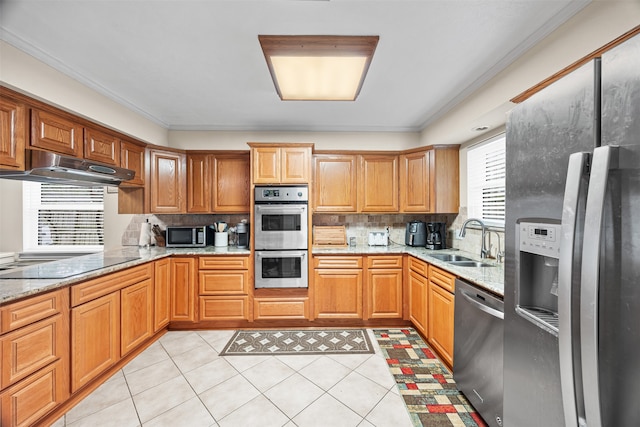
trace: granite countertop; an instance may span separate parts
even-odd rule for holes
[[[431,255],[442,254],[453,254],[465,256],[474,260],[479,261],[480,257],[476,254],[454,249],[436,250],[430,250],[423,247],[411,247],[403,245],[393,244],[388,246],[373,246],[363,245],[331,248],[325,247],[314,247],[312,251],[313,255],[336,255],[399,254],[409,254],[445,270],[484,289],[500,296],[504,296],[504,264],[497,263],[493,260],[483,260],[483,262],[494,265],[491,267],[464,267],[458,266],[436,259]]]
[[[46,269],[50,272],[69,268],[69,263],[73,262],[74,266],[82,270],[83,267],[94,268],[97,262],[103,259],[118,259],[137,258],[129,261],[122,262],[103,268],[99,268],[83,273],[64,278],[46,279],[4,279],[0,276],[0,305],[28,296],[64,287],[137,265],[174,255],[196,256],[211,255],[250,255],[250,249],[240,249],[236,247],[218,247],[210,246],[203,248],[175,248],[153,247],[148,248],[124,247],[89,255],[80,256],[63,260],[46,263]],[[21,270],[42,268],[45,264],[39,264],[23,268]]]
[[[103,268],[99,268],[83,273],[64,278],[52,279],[4,279],[0,277],[0,305],[28,296],[64,287],[137,265],[174,255],[194,256],[213,255],[250,255],[250,249],[240,249],[236,247],[216,247],[211,246],[203,248],[170,248],[152,247],[148,248],[128,247],[47,263],[47,270],[54,270],[58,266],[62,267],[69,264],[69,260],[73,260],[74,266],[95,266],[97,260],[111,258],[137,258]],[[325,248],[313,247],[312,255],[330,254],[335,255],[398,254],[409,254],[431,264],[435,265],[498,295],[504,295],[504,264],[498,264],[494,267],[459,267],[436,259],[431,255],[451,253],[463,255],[476,260],[480,258],[476,255],[451,249],[435,251],[419,247],[410,247],[402,245],[378,246],[361,245],[353,247]],[[38,268],[37,264],[23,269],[31,269]]]

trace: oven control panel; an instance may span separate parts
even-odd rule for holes
[[[256,186],[254,192],[254,199],[256,203],[274,203],[289,202],[308,203],[308,186]]]

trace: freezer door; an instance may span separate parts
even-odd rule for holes
[[[597,336],[600,408],[601,426],[619,426],[638,425],[640,410],[637,399],[640,394],[640,369],[638,364],[640,359],[640,37],[637,36],[603,55],[602,62],[602,144],[619,146],[617,159],[618,167],[609,171],[604,199],[602,229],[592,231],[601,235],[598,258],[599,272],[598,332]],[[587,420],[589,427],[598,423],[592,423],[587,412]]]

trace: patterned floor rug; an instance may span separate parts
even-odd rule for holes
[[[261,355],[320,354],[363,354],[374,353],[374,349],[365,330],[357,329],[347,330],[269,330],[237,331],[219,355]]]
[[[415,426],[436,427],[466,427],[475,426],[486,427],[487,425],[469,403],[461,392],[457,390],[452,374],[448,370],[434,355],[415,330],[408,328],[406,329],[389,329],[373,331],[389,366]]]

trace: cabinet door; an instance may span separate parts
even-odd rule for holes
[[[253,182],[257,184],[274,183],[280,183],[281,178],[280,173],[281,165],[280,148],[276,147],[255,147],[251,150],[253,158]]]
[[[428,311],[428,341],[438,352],[446,363],[451,367],[453,366],[454,332],[454,295],[432,282],[429,282]]]
[[[108,368],[115,364],[120,358],[120,292],[117,291],[73,308],[71,312],[71,377],[72,393],[78,390]]]
[[[409,302],[409,318],[413,324],[425,337],[428,335],[427,322],[428,283],[427,278],[413,271],[410,271],[408,276]]]
[[[149,338],[153,333],[153,304],[154,300],[153,291],[153,282],[150,278],[144,281],[127,287],[121,290],[121,356],[123,356],[135,348]]]
[[[71,120],[52,113],[33,109],[31,121],[31,137],[30,146],[36,147],[55,152],[81,158],[83,154],[83,127],[79,124]]]
[[[152,213],[186,213],[186,199],[185,195],[186,189],[185,171],[186,167],[186,157],[184,154],[157,150],[151,150],[150,154],[151,168],[150,197],[150,209]]]
[[[135,171],[135,178],[120,185],[144,185],[145,177],[145,148],[141,146],[125,141],[121,141],[120,148],[121,146],[121,152],[120,157],[121,167]]]
[[[171,294],[170,279],[171,273],[170,262],[170,258],[165,258],[155,262],[154,287],[154,332],[157,332],[168,324],[170,320],[170,308]]]
[[[321,319],[344,318],[362,319],[363,315],[362,292],[362,269],[316,269],[314,275],[314,298],[315,318]]]
[[[57,361],[0,393],[0,425],[8,427],[24,427],[36,425],[36,421],[41,418],[61,404],[65,402],[69,395],[68,389],[69,383],[68,372],[61,361]]]
[[[196,262],[195,258],[171,258],[171,321],[195,321],[196,271]]]
[[[358,210],[361,212],[398,212],[399,208],[398,191],[398,156],[392,155],[359,155],[360,161],[358,179]]]
[[[281,177],[280,182],[284,184],[295,183],[308,183],[310,180],[310,176],[311,148],[307,147],[281,147]]]
[[[400,212],[419,212],[423,213],[430,212],[430,182],[429,157],[427,151],[421,151],[400,156]]]
[[[244,155],[230,156],[215,155],[214,160],[214,172],[215,176],[213,190],[213,212],[245,213],[250,211],[250,158],[248,154]]]
[[[211,156],[204,154],[191,154],[187,156],[187,212],[192,213],[207,213],[211,211],[211,186],[212,182],[211,173]]]
[[[370,269],[367,274],[367,314],[366,318],[402,318],[402,305],[403,301],[402,294],[402,269]]]
[[[314,204],[313,208],[315,212],[356,212],[357,208],[357,189],[356,185],[357,157],[354,155],[316,155],[314,158],[315,182],[314,189]]]
[[[26,125],[27,120],[26,113],[26,107],[22,104],[13,101],[8,99],[0,99],[0,169],[24,170],[25,166],[25,151],[27,130]]]
[[[84,139],[84,158],[100,162],[118,167],[120,166],[120,140],[115,136],[89,128],[85,128]]]
[[[444,148],[438,147],[429,151],[430,171],[430,192],[432,196],[430,201],[431,207],[430,212],[435,213],[458,213],[459,209],[459,150],[457,146]]]

